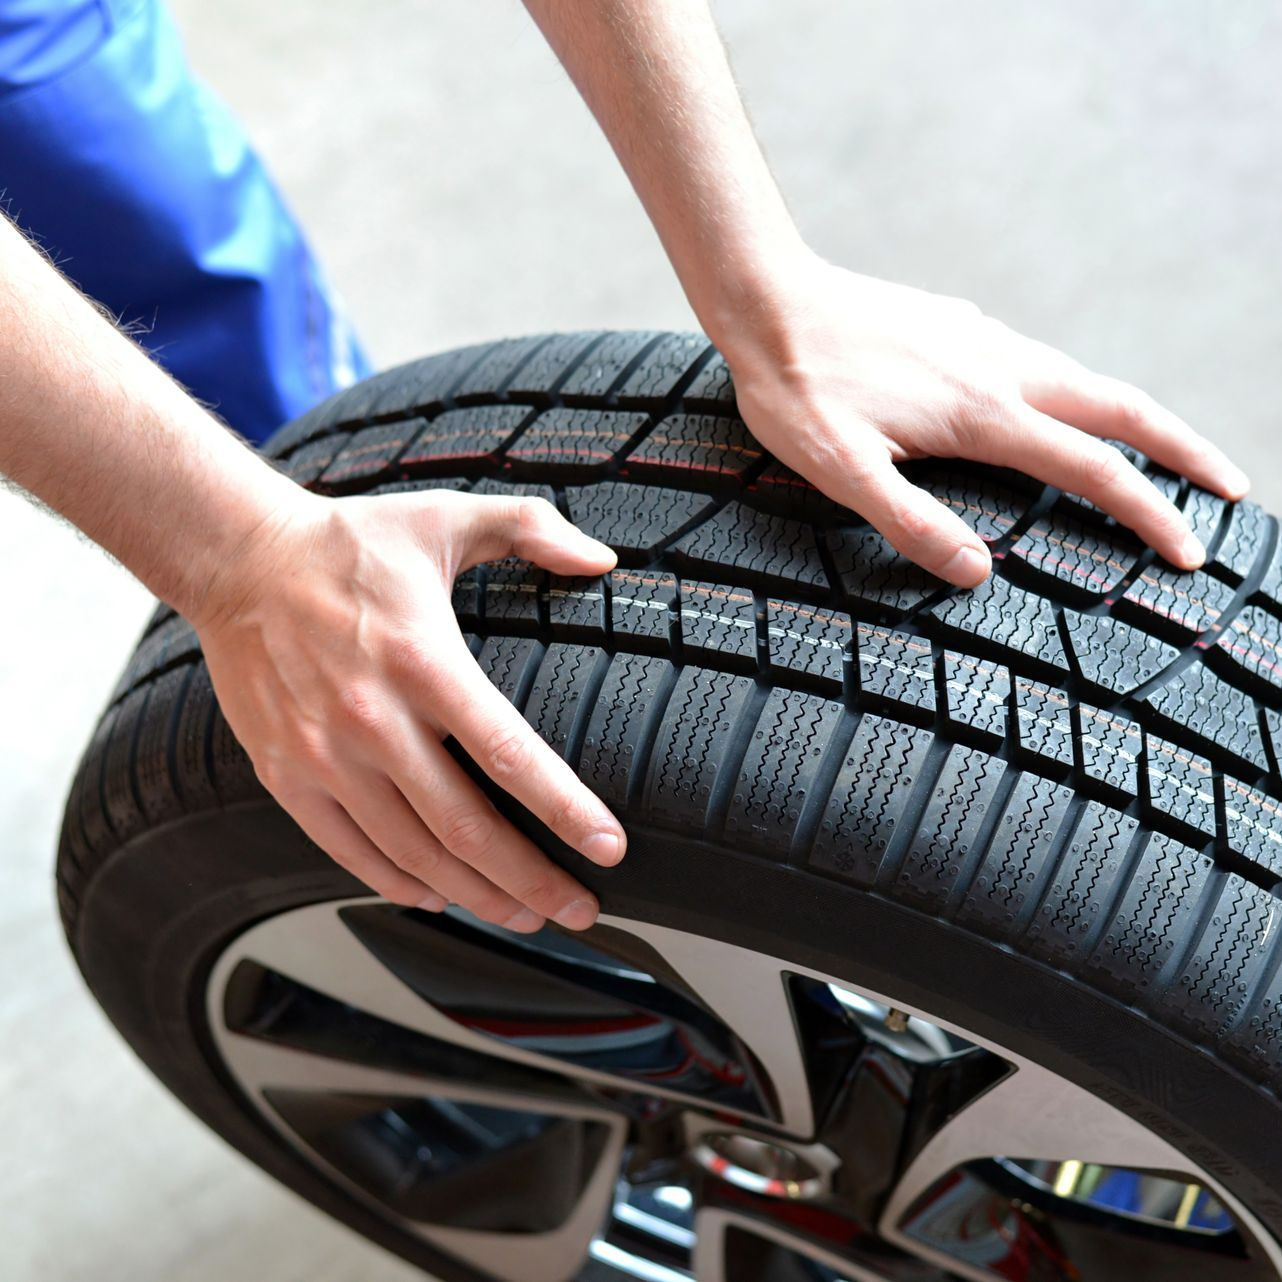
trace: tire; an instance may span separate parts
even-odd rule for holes
[[[444,487],[546,495],[587,532],[616,546],[621,567],[603,581],[562,581],[513,563],[481,568],[458,583],[454,607],[482,668],[626,824],[631,853],[616,870],[585,866],[509,803],[508,813],[597,892],[611,921],[675,930],[841,978],[1048,1071],[1132,1117],[1193,1162],[1267,1237],[1282,1236],[1282,981],[1275,916],[1282,845],[1278,748],[1282,709],[1282,568],[1274,519],[1249,502],[1228,504],[1128,452],[1186,512],[1211,552],[1204,571],[1177,574],[1091,506],[1017,475],[949,463],[917,466],[912,476],[962,515],[993,546],[995,575],[977,591],[955,591],[896,557],[874,532],[758,449],[737,417],[725,363],[701,338],[675,334],[599,333],[512,340],[417,361],[354,386],[280,431],[266,448],[299,483],[330,495]],[[162,608],[141,640],[85,753],[68,801],[57,865],[58,897],[68,938],[93,994],[144,1061],[193,1111],[266,1170],[360,1232],[443,1277],[478,1278],[302,1158],[246,1099],[218,1046],[206,996],[220,956],[250,928],[300,909],[368,894],[310,843],[265,794],[219,711],[191,629]]]

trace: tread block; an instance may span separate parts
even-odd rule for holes
[[[141,824],[143,813],[139,800],[135,793],[135,779],[131,764],[136,736],[139,732],[153,687],[149,685],[133,690],[122,702],[105,753],[103,779],[103,796],[111,829],[119,841],[137,831]]]
[[[539,597],[545,589],[547,576],[545,572],[525,561],[510,558],[486,565],[484,602],[485,618],[488,624],[499,620],[520,621],[532,626],[540,622]]]
[[[1259,1080],[1272,1082],[1282,1070],[1282,971],[1275,971],[1264,984],[1264,989],[1252,1014],[1238,1023],[1221,1042],[1219,1048],[1226,1058]]]
[[[1282,620],[1258,607],[1252,606],[1241,611],[1226,627],[1218,643],[1219,647],[1240,667],[1253,676],[1278,688],[1282,688]]]
[[[1126,855],[1138,828],[1137,820],[1091,800],[1084,807],[1042,903],[1026,934],[1030,952],[1055,966],[1077,969],[1085,959],[1091,938],[1100,921],[1100,915],[1123,872]]]
[[[551,341],[543,335],[534,337],[502,340],[494,343],[483,357],[468,370],[462,380],[453,386],[450,393],[453,398],[502,392],[527,360]]]
[[[901,611],[911,610],[948,585],[894,550],[881,534],[869,527],[856,529],[842,528],[827,531],[825,537],[843,592],[858,603]]]
[[[1227,1031],[1241,1011],[1270,954],[1265,945],[1277,926],[1276,915],[1282,911],[1282,901],[1232,873],[1225,873],[1213,912],[1178,978],[1169,986],[1162,1004],[1172,1024],[1197,1040],[1214,1040]]]
[[[483,496],[518,497],[528,497],[544,499],[555,506],[556,498],[554,488],[549,485],[527,482],[518,482],[492,477],[484,477],[472,487],[471,492]]]
[[[138,795],[147,824],[160,824],[183,814],[183,805],[170,769],[170,741],[177,728],[176,723],[182,689],[192,675],[190,668],[184,667],[168,671],[156,681],[144,711],[136,742],[134,767]]]
[[[928,641],[893,629],[860,623],[856,627],[856,667],[861,691],[867,696],[933,711],[936,705],[932,647]]]
[[[811,790],[825,750],[842,721],[842,706],[830,700],[793,690],[776,688],[768,695],[745,755],[726,821],[726,829],[738,842],[779,859],[790,849],[800,813]]]
[[[510,377],[505,391],[508,396],[545,396],[551,391],[555,391],[559,382],[570,375],[587,350],[603,336],[603,330],[555,335],[545,344],[539,347]]]
[[[1037,522],[1016,541],[1010,551],[1030,566],[1084,592],[1097,596],[1103,596],[1114,591],[1133,568],[1142,550],[1136,542],[1111,537],[1108,531],[1092,527],[1060,511],[1055,511]]]
[[[508,457],[517,461],[596,468],[609,462],[619,454],[647,419],[644,413],[589,410],[555,407],[544,412],[527,426],[508,451]]]
[[[364,418],[435,405],[449,397],[469,372],[493,351],[497,344],[486,342],[440,354],[423,361],[414,361],[377,375],[368,384],[358,383],[350,391],[357,392],[369,387],[363,405],[359,398],[344,408],[345,417],[351,414]]]
[[[719,353],[714,353],[713,357],[702,367],[683,395],[683,400],[687,405],[698,404],[710,404],[726,412],[735,412],[735,398],[732,380],[728,367]]]
[[[1228,572],[1235,581],[1240,582],[1249,574],[1260,556],[1272,522],[1262,508],[1250,501],[1242,501],[1233,505],[1224,535],[1212,558],[1212,565]]]
[[[666,659],[619,653],[612,658],[588,724],[578,766],[580,777],[609,805],[621,809],[627,802],[630,774],[639,753],[648,711],[655,706],[665,675],[671,671],[671,665]]]
[[[525,719],[558,754],[564,758],[582,695],[600,651],[591,647],[553,643],[548,646],[537,671],[524,711]]]
[[[1067,662],[1061,643],[1053,609],[1045,598],[1020,588],[995,573],[976,588],[957,592],[926,611],[951,633],[958,634],[968,643],[976,635],[982,636],[988,643],[1040,660],[1060,672],[1067,672]]]
[[[1029,506],[1027,498],[996,482],[986,480],[959,469],[933,468],[919,479],[914,478],[919,486],[955,512],[986,542],[993,543],[1004,537],[1024,514]]]
[[[1200,835],[1203,840],[1216,837],[1216,817],[1214,772],[1210,762],[1182,747],[1150,734],[1146,744],[1146,764],[1149,783],[1150,800],[1154,808],[1168,814]]]
[[[1179,650],[1115,618],[1105,615],[1085,615],[1066,609],[1064,616],[1075,659],[1083,678],[1117,694],[1128,694],[1153,677],[1180,657]]]
[[[483,614],[484,588],[484,570],[479,566],[463,571],[456,579],[451,590],[451,604],[458,622],[461,628],[478,626]]]
[[[1202,489],[1195,484],[1190,487],[1183,511],[1195,536],[1209,549],[1213,548],[1227,509],[1229,505],[1225,499]]]
[[[1221,750],[1230,752],[1263,770],[1269,769],[1254,703],[1247,695],[1223,681],[1203,663],[1199,662],[1180,670],[1164,685],[1150,692],[1145,701],[1155,710],[1190,733]]]
[[[243,797],[247,784],[259,792],[264,791],[258,783],[253,766],[226,719],[220,707],[215,704],[212,716],[209,757],[214,786],[221,800]]]
[[[666,822],[688,823],[698,828],[705,824],[712,790],[723,773],[738,721],[746,711],[756,684],[749,678],[689,667],[680,671],[659,727],[645,790],[649,808],[662,811]]]
[[[565,496],[571,520],[586,534],[609,544],[622,553],[649,559],[657,549],[704,509],[710,509],[714,501],[703,494],[614,481],[604,481],[593,485],[566,487]]]
[[[613,633],[617,637],[645,638],[670,644],[676,619],[678,585],[675,576],[664,572],[617,569],[610,574],[611,616]]]
[[[446,410],[424,424],[401,458],[401,466],[409,468],[432,464],[494,459],[503,444],[529,414],[529,409],[523,406],[499,405]]]
[[[607,333],[605,338],[582,358],[558,389],[563,396],[603,396],[614,386],[630,363],[661,336],[658,331],[620,331]]]
[[[1003,741],[1007,731],[1007,715],[1010,697],[1010,675],[1007,669],[997,664],[947,650],[944,655],[944,701],[948,721],[969,726],[980,732],[992,743]]]
[[[665,334],[660,341],[642,360],[616,391],[620,400],[666,401],[693,364],[709,350],[710,345],[704,335],[691,333]]]
[[[105,848],[112,836],[105,797],[104,782],[105,760],[109,750],[116,721],[120,714],[120,704],[106,712],[96,728],[80,764],[78,772],[78,783],[80,828],[87,850],[95,853]]]
[[[1224,776],[1226,835],[1229,848],[1271,874],[1282,876],[1282,803],[1235,779]]]
[[[719,480],[742,478],[750,466],[763,455],[741,420],[711,414],[697,415],[681,413],[668,416],[656,424],[626,457],[625,466],[629,472],[652,468],[662,470],[673,469],[699,477],[709,477]]]
[[[848,616],[826,608],[770,599],[767,603],[767,637],[771,667],[776,669],[807,673],[830,680],[840,689],[844,684],[845,660],[850,651],[853,627]]]
[[[587,629],[604,634],[606,630],[605,603],[606,599],[602,580],[598,577],[567,577],[552,575],[549,582],[548,595],[549,622],[553,628]]]
[[[1196,851],[1158,832],[1151,836],[1127,888],[1085,970],[1102,988],[1126,1001],[1137,1003],[1157,982],[1160,975],[1193,923],[1212,864]]]
[[[490,680],[510,702],[520,707],[529,669],[541,659],[542,649],[537,642],[529,638],[503,637],[490,637],[485,640],[477,656],[477,663]]]
[[[810,864],[864,887],[872,887],[895,832],[897,818],[923,768],[933,736],[930,732],[872,715],[862,716],[828,799],[809,860]]]
[[[738,502],[731,502],[679,540],[674,547],[691,560],[721,567],[736,567],[739,571],[816,586],[827,587],[827,580],[812,525],[761,512]]]
[[[169,665],[195,659],[200,653],[199,639],[187,621],[174,614],[145,636],[134,652],[111,697],[113,703],[121,699],[132,689]]]
[[[212,685],[206,665],[201,661],[195,666],[179,713],[174,748],[180,790],[188,810],[205,809],[215,805],[218,799],[213,780],[209,754],[215,707]]]
[[[1021,750],[1045,762],[1070,767],[1074,764],[1074,731],[1069,697],[1062,691],[1018,676],[1015,681],[1016,727]]]
[[[1080,739],[1084,771],[1086,775],[1131,797],[1138,796],[1138,764],[1144,747],[1140,726],[1123,716],[1083,704],[1079,708],[1081,734]]]
[[[347,433],[340,432],[314,439],[296,449],[279,467],[282,471],[301,486],[308,487],[314,485],[351,438]]]
[[[770,460],[746,490],[753,500],[773,509],[796,510],[797,504],[802,504],[808,516],[813,520],[821,522],[848,522],[851,518],[850,510],[829,498],[816,487],[792,470],[776,460]]]
[[[1135,611],[1159,616],[1187,633],[1197,634],[1205,631],[1219,622],[1232,601],[1234,592],[1228,585],[1202,572],[1181,572],[1160,564],[1154,564],[1140,574],[1123,597]]]
[[[346,484],[379,478],[393,471],[402,452],[426,425],[422,419],[411,419],[404,422],[364,428],[353,435],[321,475],[320,482],[324,485]]]
[[[755,665],[757,650],[757,629],[754,597],[751,590],[706,583],[681,581],[679,613],[682,643],[687,651],[707,650],[715,654],[737,655]]]
[[[955,744],[949,747],[944,764],[919,824],[909,838],[898,874],[898,893],[917,904],[939,914],[944,910],[962,871],[977,852],[976,842],[1004,771],[1006,763],[990,754]]]
[[[1017,933],[1017,921],[1026,904],[1035,901],[1038,888],[1053,866],[1053,858],[1073,794],[1072,790],[1035,775],[1020,774],[958,913],[958,919],[993,937],[1011,942]]]

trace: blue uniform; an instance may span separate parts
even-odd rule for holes
[[[281,423],[368,371],[368,364],[294,219],[228,109],[193,77],[171,18],[156,0],[0,0],[0,185],[9,214],[48,251],[74,283],[139,332],[138,337],[185,386],[246,437],[260,442]]]

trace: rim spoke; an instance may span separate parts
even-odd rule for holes
[[[732,1030],[758,1061],[774,1091],[782,1127],[797,1135],[810,1135],[816,1126],[802,1048],[795,1033],[793,1013],[780,962],[762,954],[717,941],[649,924],[604,918],[603,922],[640,938],[650,945],[724,1024]]]
[[[653,1112],[644,1097],[691,1101],[719,1110],[752,1115],[767,1107],[732,1035],[686,998],[625,965],[609,970],[587,943],[548,932],[548,939],[522,939],[454,919],[428,918],[375,901],[362,900],[297,909],[284,930],[273,919],[242,935],[233,953],[304,984],[333,999],[394,1024],[489,1057],[557,1073],[603,1089],[640,1111]]]
[[[220,1045],[243,1085],[261,1098],[268,1117],[332,1177],[362,1198],[411,1221],[409,1229],[455,1257],[490,1272],[542,1282],[570,1282],[587,1258],[591,1244],[609,1213],[627,1129],[622,1117],[586,1103],[573,1087],[562,1088],[560,1100],[547,1090],[531,1092],[496,1088],[455,1078],[384,1069],[310,1053],[222,1030]],[[384,1152],[371,1178],[350,1159],[369,1149],[379,1135],[427,1116],[445,1123],[456,1146],[469,1147],[469,1163],[455,1170],[417,1169],[412,1162],[399,1165],[390,1180],[385,1171],[392,1161]],[[518,1222],[504,1224],[501,1230],[457,1226],[469,1213],[492,1212],[493,1199],[506,1191]],[[434,1156],[420,1135],[410,1141],[420,1165]],[[506,1127],[516,1138],[504,1146],[493,1144]]]

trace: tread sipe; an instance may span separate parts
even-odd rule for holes
[[[1130,454],[1187,513],[1211,552],[1202,572],[1177,573],[1092,506],[1013,473],[931,462],[912,474],[992,545],[995,574],[977,591],[956,591],[899,558],[876,533],[762,452],[737,416],[726,366],[701,337],[653,333],[594,333],[524,339],[465,349],[388,371],[334,398],[278,433],[269,449],[300,484],[331,495],[436,487],[541,494],[620,553],[620,567],[598,580],[564,580],[516,563],[481,567],[458,582],[454,605],[483,670],[623,820],[705,835],[820,884],[835,881],[942,920],[1140,1012],[1272,1092],[1282,1091],[1282,997],[1276,891],[1282,871],[1282,567],[1276,521],[1251,503],[1229,504]],[[105,860],[131,838],[181,816],[262,795],[220,714],[191,629],[162,609],[141,641],[84,757],[68,806],[57,871],[61,906],[74,945],[80,902]]]

